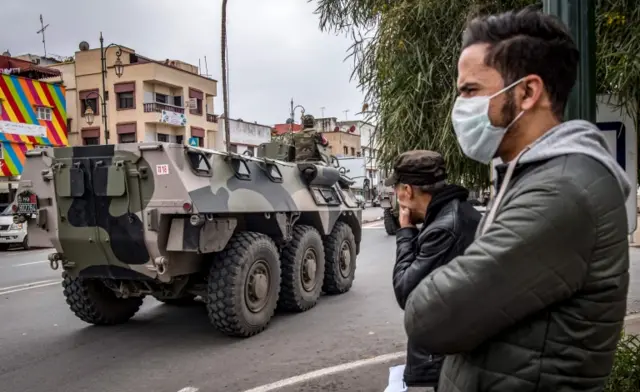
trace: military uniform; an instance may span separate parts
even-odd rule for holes
[[[310,115],[304,115],[302,119],[302,130],[293,136],[293,141],[295,149],[295,161],[323,161],[318,145],[322,143],[322,135],[314,127],[315,119]]]

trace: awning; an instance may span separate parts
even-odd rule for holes
[[[56,69],[38,66],[29,61],[14,58],[7,56],[0,56],[0,74],[6,74],[20,76],[35,79],[40,79],[60,76],[61,72]]]

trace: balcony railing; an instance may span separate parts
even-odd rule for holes
[[[206,120],[209,122],[217,123],[218,121],[218,116],[214,114],[211,114],[207,113],[206,116]]]
[[[184,108],[182,108],[170,105],[159,103],[155,102],[157,103],[144,103],[144,112],[156,112],[169,111],[177,113],[184,113]]]

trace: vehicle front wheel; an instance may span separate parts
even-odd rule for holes
[[[392,209],[384,209],[384,226],[385,230],[388,235],[395,235],[400,228],[399,219],[393,215]]]

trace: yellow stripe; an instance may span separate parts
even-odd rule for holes
[[[11,175],[19,175],[17,168],[15,164],[11,158],[10,154],[4,154],[4,161],[8,168]],[[7,147],[7,146],[11,146],[12,143],[5,143],[4,145],[6,149]],[[11,148],[13,152],[13,148],[14,147],[8,147],[9,148]]]
[[[41,87],[40,83],[36,83],[34,82],[33,84],[35,89],[38,94],[38,95],[43,103],[44,104],[53,107],[54,105],[50,102],[48,101],[47,97]]]
[[[4,112],[6,112],[11,122],[18,122],[18,119],[13,110],[9,102],[2,89],[0,89],[0,98],[2,105],[1,105]]]

